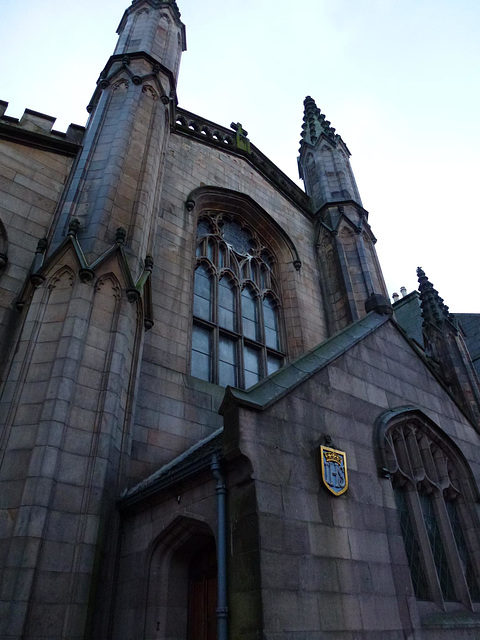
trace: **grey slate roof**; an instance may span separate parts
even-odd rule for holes
[[[370,312],[367,316],[351,325],[305,354],[247,390],[227,387],[225,397],[219,411],[223,415],[228,404],[232,403],[252,408],[258,410],[264,410],[283,397],[293,389],[301,384],[331,362],[343,354],[390,319],[391,315],[381,315],[375,312]]]
[[[422,326],[423,321],[420,303],[420,295],[418,291],[413,291],[393,304],[394,314],[395,319],[404,330],[410,338],[414,340],[423,348],[424,344]]]
[[[455,317],[457,320],[465,335],[465,340],[477,374],[480,376],[480,314],[459,313],[455,313]]]
[[[198,442],[170,462],[166,464],[132,488],[124,492],[120,497],[119,504],[120,508],[124,508],[169,486],[208,467],[210,464],[213,453],[221,450],[221,443],[223,431],[223,427]]]

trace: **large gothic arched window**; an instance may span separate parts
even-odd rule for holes
[[[194,285],[193,326],[191,371],[194,376],[226,386],[248,388],[275,371],[283,364],[284,356],[280,326],[280,307],[275,275],[275,266],[273,254],[257,234],[233,216],[219,213],[200,217],[197,228],[196,267]]]
[[[459,602],[471,608],[473,603],[480,603],[480,569],[475,551],[478,547],[478,537],[475,524],[475,514],[472,510],[473,492],[468,464],[443,433],[427,420],[415,415],[407,415],[393,422],[385,431],[383,444],[386,469],[391,475],[405,548],[415,594],[419,600],[432,600],[443,608],[445,602]]]

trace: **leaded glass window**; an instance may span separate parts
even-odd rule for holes
[[[407,503],[406,491],[395,490],[395,496],[396,502],[400,517],[400,523],[406,551],[407,558],[415,594],[419,600],[429,600],[429,594],[420,552],[420,548],[418,540]]]
[[[384,435],[384,452],[386,468],[391,473],[402,534],[414,592],[419,600],[432,600],[442,606],[446,602],[460,602],[469,607],[480,600],[478,557],[472,552],[479,540],[472,541],[473,529],[470,511],[467,505],[467,496],[471,494],[467,480],[468,474],[467,463],[449,448],[447,436],[425,420],[416,417],[396,422],[386,429]],[[471,534],[469,538],[464,534],[467,527]]]
[[[194,376],[226,386],[230,385],[248,388],[283,365],[285,355],[281,327],[279,298],[273,253],[259,235],[234,216],[217,213],[201,217],[198,223],[193,307],[194,323],[192,345],[191,371]]]

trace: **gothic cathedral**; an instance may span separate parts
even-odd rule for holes
[[[1,639],[6,640],[468,640],[480,637],[480,389],[463,330],[420,268],[418,291],[390,305],[368,220],[350,164],[348,148],[310,96],[305,99],[299,166],[304,192],[252,143],[242,125],[220,126],[177,105],[176,88],[180,58],[186,47],[185,29],[175,0],[134,0],[120,21],[118,45],[102,71],[90,104],[87,128],[71,125],[65,134],[54,131],[52,117],[27,109],[20,120],[5,115],[7,103],[0,101],[0,493]]]

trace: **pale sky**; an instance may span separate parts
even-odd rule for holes
[[[350,148],[352,165],[373,232],[378,239],[377,249],[390,295],[404,284],[409,292],[417,287],[416,266],[422,266],[452,312],[480,312],[480,296],[476,295],[478,244],[480,233],[480,207],[476,192],[480,184],[476,152],[480,142],[480,4],[477,0],[177,0],[187,31],[187,51],[183,54],[178,91],[179,105],[226,127],[239,120],[248,131],[250,140],[298,184],[297,159],[305,96],[310,94]],[[70,122],[85,124],[88,103],[99,74],[116,44],[115,31],[129,0],[23,0],[19,2],[1,0],[0,99],[10,102],[7,115],[20,117],[26,107],[58,118],[54,128],[64,131]]]

